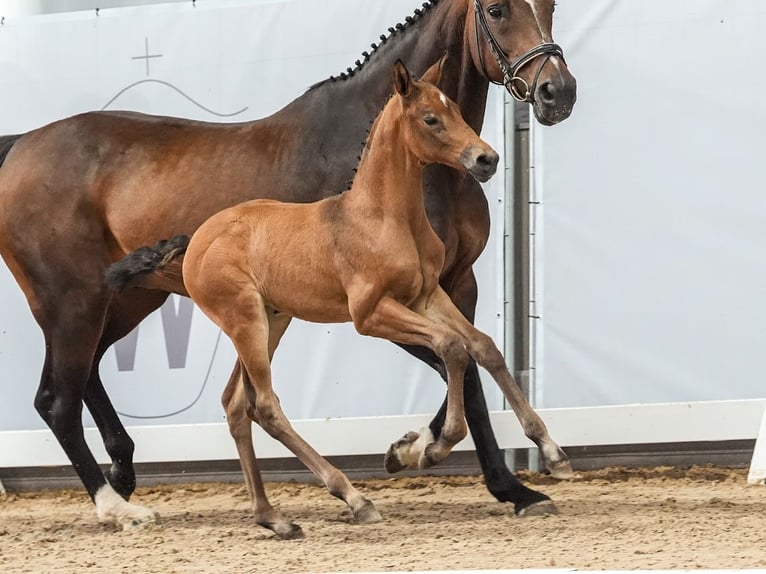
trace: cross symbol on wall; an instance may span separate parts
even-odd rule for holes
[[[148,37],[145,37],[145,55],[141,56],[135,56],[130,59],[136,60],[140,60],[144,58],[146,66],[146,72],[147,78],[150,74],[149,63],[150,58],[160,58],[164,56],[161,54],[150,54],[148,44]]]

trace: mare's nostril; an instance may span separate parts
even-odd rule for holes
[[[556,91],[555,87],[552,82],[546,82],[539,86],[537,98],[544,104],[551,105],[555,103],[556,95]]]

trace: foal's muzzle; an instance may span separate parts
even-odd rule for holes
[[[461,156],[461,163],[470,174],[478,181],[483,183],[487,181],[496,173],[499,157],[497,153],[490,148],[483,148],[476,146],[470,146],[466,148]]]

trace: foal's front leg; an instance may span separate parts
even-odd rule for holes
[[[429,302],[424,299],[409,308],[390,298],[384,298],[371,304],[364,301],[351,302],[351,312],[356,329],[362,334],[385,339],[405,345],[416,345],[430,349],[437,355],[445,366],[448,387],[447,394],[445,419],[439,436],[435,438],[430,432],[423,432],[419,435],[406,438],[417,445],[417,467],[422,468],[433,466],[448,456],[454,446],[467,435],[467,428],[464,412],[463,379],[468,357],[460,337],[456,332],[426,316]]]
[[[531,406],[506,366],[504,357],[490,337],[477,329],[462,315],[442,289],[438,287],[432,299],[429,309],[439,320],[452,327],[462,336],[468,352],[477,363],[488,371],[498,385],[514,411],[525,433],[540,449],[546,461],[547,467],[553,476],[560,478],[572,478],[574,474],[568,457],[555,441],[551,438],[544,422]]]

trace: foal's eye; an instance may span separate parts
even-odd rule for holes
[[[424,123],[429,126],[434,126],[438,124],[439,122],[438,118],[434,116],[425,116],[423,120]]]
[[[489,16],[495,19],[499,19],[502,15],[502,8],[496,5],[491,5],[493,6],[488,7],[487,12]]]

